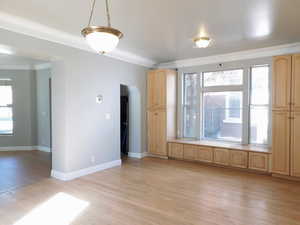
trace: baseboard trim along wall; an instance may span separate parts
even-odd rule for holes
[[[34,146],[35,148],[35,150],[37,150],[45,152],[51,152],[51,148],[50,147],[42,146]]]
[[[136,158],[141,159],[148,156],[148,153],[146,152],[140,153],[132,152],[128,152],[128,157],[132,158]]]
[[[8,146],[6,147],[0,147],[0,151],[30,151],[37,150],[47,152],[51,152],[51,148],[44,146]]]
[[[121,160],[116,160],[114,161],[113,161],[105,163],[79,170],[72,172],[66,172],[66,173],[53,170],[51,172],[51,176],[54,178],[64,181],[69,181],[83,176],[91,174],[97,172],[105,170],[111,168],[119,166],[122,164]]]

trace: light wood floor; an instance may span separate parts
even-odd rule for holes
[[[7,191],[27,185],[37,182],[50,176],[51,160],[51,154],[49,153],[38,151],[16,151],[14,152],[0,152],[0,194]]]
[[[253,174],[227,169],[204,166],[194,163],[159,159],[148,158],[141,160],[127,160],[122,166],[83,177],[69,182],[63,182],[49,178],[9,193],[1,194],[0,199],[0,225],[11,225],[30,213],[36,207],[46,202],[58,193],[64,193],[89,203],[88,207],[69,224],[76,225],[300,225],[300,183],[278,179],[263,175]]]

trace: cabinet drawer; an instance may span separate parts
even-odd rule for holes
[[[169,143],[168,146],[168,156],[172,158],[181,159],[183,159],[183,144],[173,143]]]
[[[189,160],[195,160],[196,158],[196,154],[197,146],[189,145],[184,145],[184,147],[183,158]]]
[[[230,166],[234,167],[243,168],[248,168],[248,152],[240,151],[230,150]]]
[[[220,148],[214,148],[214,163],[216,164],[225,165],[229,165],[229,150]]]
[[[251,169],[261,171],[267,172],[269,169],[269,159],[268,154],[261,153],[257,153],[251,152],[249,154],[249,169]]]
[[[197,161],[206,162],[213,162],[213,148],[207,147],[197,146],[196,153],[196,159]]]

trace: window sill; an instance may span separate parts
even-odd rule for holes
[[[218,141],[195,140],[187,139],[171,139],[173,140],[168,140],[168,142],[175,143],[187,144],[203,146],[210,147],[220,148],[224,148],[228,149],[244,151],[257,152],[271,154],[271,148],[267,147],[268,146],[249,145],[243,145],[238,143],[234,143]]]

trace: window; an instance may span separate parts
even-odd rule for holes
[[[0,80],[0,135],[9,135],[13,134],[13,111],[12,102],[13,104],[12,95],[12,89],[11,80],[7,79]]]
[[[266,66],[251,67],[251,86],[250,109],[250,143],[257,144],[267,144],[268,142],[269,113],[269,68],[270,67]]]
[[[196,130],[198,126],[197,125],[197,103],[199,94],[198,93],[199,78],[198,74],[185,74],[183,78],[184,80],[184,88],[183,86],[184,92],[184,104],[183,108],[184,124],[183,133],[184,131],[184,136],[190,138],[195,137]]]
[[[226,141],[239,142],[245,144],[268,144],[269,96],[269,66],[255,66],[251,68],[211,72],[205,72],[200,75],[196,74],[184,74],[183,85],[184,92],[183,105],[183,137],[199,137],[200,132],[200,139],[205,139]],[[250,78],[248,83],[248,78],[245,79],[247,71],[250,71]],[[201,116],[197,116],[199,105],[200,107]]]

